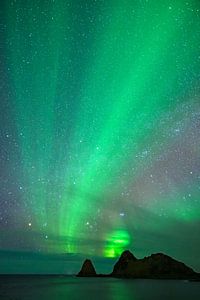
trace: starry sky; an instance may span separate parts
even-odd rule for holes
[[[98,272],[111,271],[111,266],[124,249],[130,249],[138,258],[157,252],[163,252],[184,262],[200,272],[200,58],[200,0],[22,0],[0,0],[0,45],[0,243],[0,273],[73,273],[79,270],[83,257],[93,258]]]

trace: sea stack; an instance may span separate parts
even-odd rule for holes
[[[77,275],[77,277],[95,277],[97,275],[94,267],[91,260],[87,259],[84,262],[80,271]]]

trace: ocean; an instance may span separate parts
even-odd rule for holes
[[[89,299],[90,300],[122,300],[126,299],[139,300],[179,300],[200,300],[200,282],[191,282],[183,280],[155,280],[125,279],[103,278],[79,278],[72,276],[0,276],[0,300],[78,300],[82,299],[85,300]]]

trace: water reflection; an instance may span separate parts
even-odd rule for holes
[[[0,300],[47,300],[83,300],[101,300],[124,300],[128,299],[139,300],[169,300],[185,299],[199,300],[200,290],[200,284],[197,282],[192,282],[169,280],[124,280],[109,278],[87,278],[65,277],[14,277],[9,276],[9,277],[0,279]]]

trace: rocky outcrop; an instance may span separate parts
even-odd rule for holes
[[[187,278],[187,279],[195,277],[197,274],[191,268],[187,267],[184,263],[177,261],[169,256],[161,253],[153,254],[151,256],[141,259],[137,259],[130,251],[124,251],[118,261],[115,265],[112,273],[111,274],[112,277],[131,278],[146,278],[181,279]]]
[[[129,250],[127,250],[123,252],[120,257],[116,264],[114,266],[113,272],[111,273],[111,277],[112,275],[119,276],[123,275],[126,271],[130,262],[133,261],[133,262],[138,260],[137,259]]]
[[[137,259],[129,250],[125,250],[121,255],[119,259],[114,266],[112,274],[107,275],[97,274],[91,260],[86,259],[80,271],[77,275],[79,277],[106,277],[129,278],[134,278],[157,279],[185,279],[199,281],[200,277],[200,274],[196,273],[189,267],[185,265],[185,264],[174,259],[169,256],[162,253],[153,254],[149,256],[142,259]]]
[[[84,262],[80,271],[77,275],[79,277],[95,277],[97,275],[94,267],[91,261],[92,260],[86,259]]]

